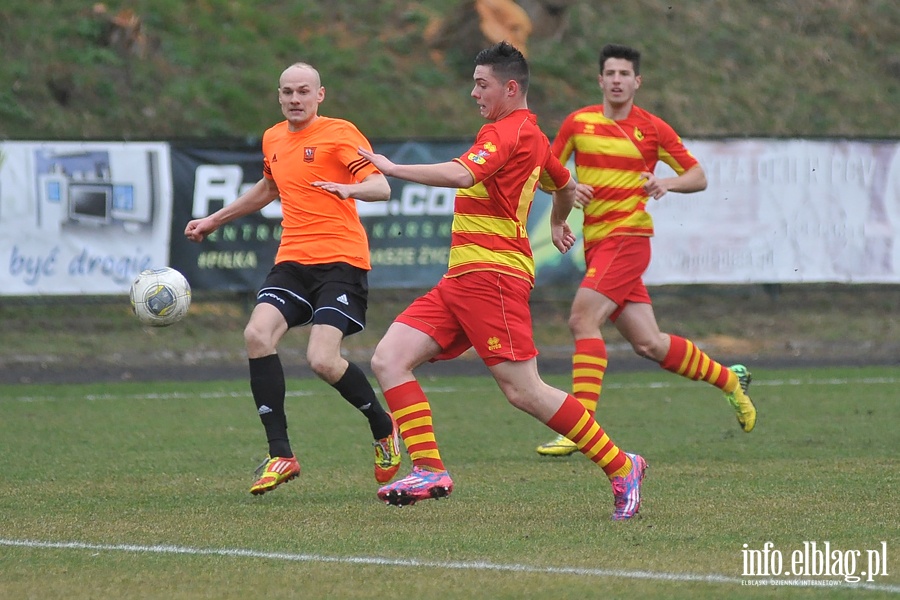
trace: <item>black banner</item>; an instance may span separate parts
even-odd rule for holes
[[[260,147],[228,150],[192,148],[173,145],[171,151],[173,186],[173,203],[170,264],[185,275],[195,289],[210,289],[234,291],[255,291],[273,264],[281,234],[280,201],[275,201],[265,210],[228,223],[201,243],[189,242],[184,235],[185,226],[191,219],[204,217],[236,199],[244,189],[255,184],[262,176],[262,156]]]
[[[259,213],[229,223],[200,244],[187,241],[183,232],[188,220],[205,216],[231,202],[262,177],[262,155],[259,146],[224,150],[173,145],[171,149],[173,185],[173,212],[171,238],[171,265],[185,274],[195,288],[237,291],[255,291],[273,264],[281,234],[281,204],[276,200]],[[455,189],[430,187],[389,177],[392,193],[391,201],[371,203],[358,202],[357,207],[369,238],[372,268],[368,278],[371,288],[425,288],[436,284],[447,270]],[[528,227],[536,262],[538,284],[565,281],[580,277],[583,260],[579,246],[564,256],[559,254],[549,241],[549,195],[539,192],[532,207]],[[373,144],[375,150],[402,164],[443,162],[457,157],[469,148],[469,141],[451,142],[413,142]],[[580,229],[580,212],[572,218],[573,228]]]

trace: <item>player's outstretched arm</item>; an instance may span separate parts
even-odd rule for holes
[[[335,195],[341,199],[353,198],[362,201],[371,202],[389,200],[391,192],[390,186],[385,176],[380,173],[373,173],[365,178],[362,182],[351,184],[341,184],[333,182],[316,181],[312,183],[313,186],[318,187]]]
[[[374,153],[363,148],[359,148],[358,153],[376,166],[384,175],[435,187],[462,188],[468,188],[475,184],[475,179],[472,173],[458,162],[454,161],[431,164],[399,165],[382,155]]]

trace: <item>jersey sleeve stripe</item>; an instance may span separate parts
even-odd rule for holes
[[[360,157],[360,158],[352,162],[348,165],[348,169],[354,176],[363,168],[370,163],[367,159]]]

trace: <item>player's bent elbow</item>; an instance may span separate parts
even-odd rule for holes
[[[445,168],[441,165],[442,174],[447,178],[447,187],[454,187],[460,189],[467,189],[475,185],[475,177],[467,168],[456,162],[450,162],[450,168]]]
[[[376,201],[386,201],[391,199],[391,190],[389,185],[385,185],[387,186],[383,189],[377,190],[376,198],[373,199]]]
[[[363,184],[367,186],[366,193],[360,193],[357,197],[357,199],[368,202],[386,201],[391,199],[391,190],[389,182],[383,174],[375,174],[368,177],[363,180]]]
[[[467,189],[475,185],[475,180],[473,176],[467,171],[464,172],[455,177],[456,181],[455,180],[452,186],[461,189]]]
[[[691,191],[694,192],[699,192],[704,190],[707,188],[708,182],[704,170],[698,164],[690,171],[693,175],[693,179],[694,179]]]

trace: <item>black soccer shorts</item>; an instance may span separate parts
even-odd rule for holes
[[[272,267],[257,295],[257,304],[264,303],[273,305],[281,312],[290,328],[310,324],[326,324],[338,328],[346,337],[364,330],[368,295],[367,271],[343,262],[312,265],[304,265],[294,262],[281,262]]]

